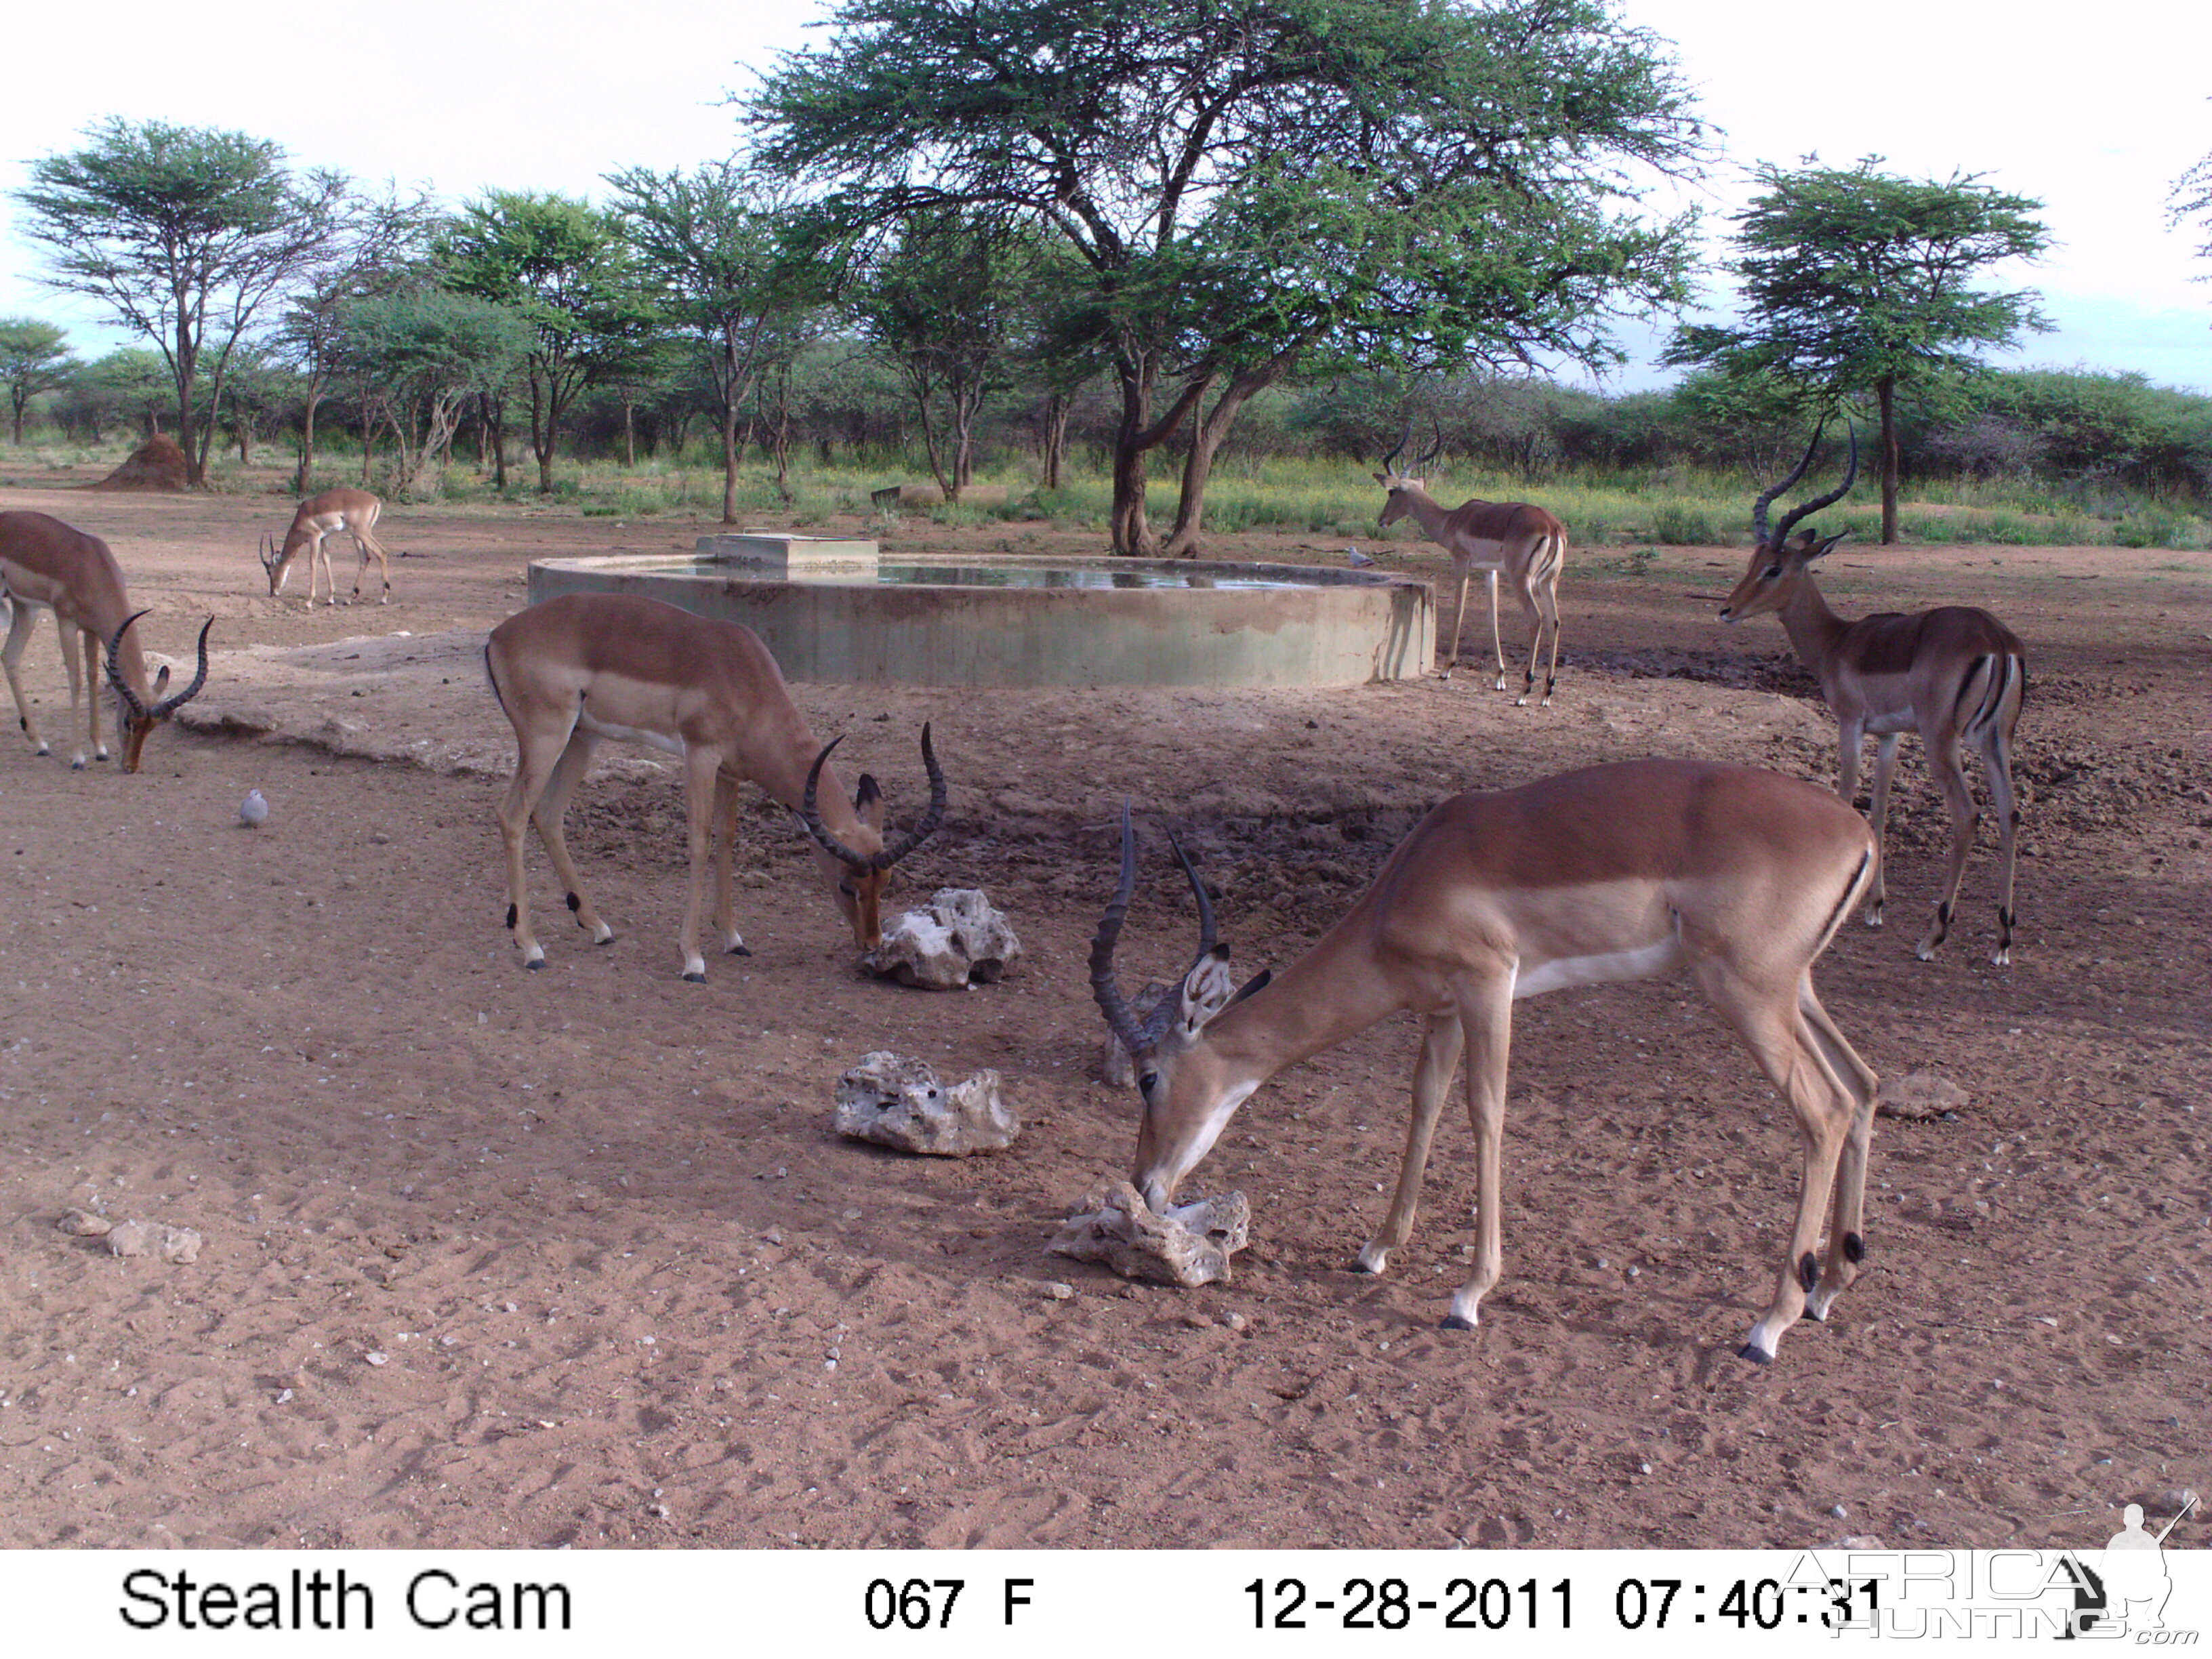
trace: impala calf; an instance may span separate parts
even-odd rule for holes
[[[2008,964],[2014,922],[2014,887],[2019,813],[2011,775],[2012,740],[2027,685],[2024,649],[2018,637],[1986,610],[1950,605],[1909,614],[1881,613],[1848,622],[1828,608],[1812,568],[1847,535],[1789,534],[1796,523],[1841,499],[1856,479],[1856,429],[1846,477],[1837,489],[1799,506],[1770,531],[1766,514],[1771,501],[1802,477],[1821,439],[1818,429],[1812,444],[1793,473],[1755,500],[1755,544],[1747,569],[1718,615],[1724,623],[1773,612],[1779,617],[1797,657],[1814,673],[1839,726],[1839,795],[1855,802],[1863,738],[1874,734],[1877,743],[1870,818],[1877,849],[1883,844],[1888,793],[1901,733],[1918,732],[1929,767],[1944,793],[1953,824],[1948,875],[1930,927],[1915,949],[1919,959],[1930,960],[1947,935],[1979,820],[1962,757],[1970,747],[1981,759],[1998,823],[2001,861],[1996,965]],[[1886,887],[1878,865],[1864,918],[1870,927],[1881,926]]]
[[[948,792],[925,725],[921,748],[932,792],[928,811],[912,830],[885,838],[884,799],[873,777],[864,775],[849,799],[829,763],[829,755],[791,701],[777,665],[756,635],[737,624],[701,617],[658,599],[579,593],[550,599],[514,615],[490,631],[484,655],[491,687],[515,730],[520,751],[514,779],[499,810],[508,873],[508,923],[527,968],[543,968],[544,952],[532,931],[523,859],[524,834],[533,822],[563,886],[568,908],[597,944],[614,937],[589,901],[566,848],[562,824],[572,793],[603,739],[635,742],[681,757],[686,782],[690,885],[679,942],[686,981],[704,982],[705,965],[698,941],[710,843],[716,852],[715,922],[726,952],[750,955],[734,923],[732,872],[738,783],[749,780],[797,813],[857,945],[865,951],[881,945],[880,905],[893,867],[943,823]]]
[[[1381,1229],[1358,1253],[1358,1267],[1379,1273],[1409,1236],[1434,1128],[1463,1052],[1475,1147],[1477,1238],[1473,1273],[1453,1298],[1446,1328],[1472,1328],[1502,1269],[1502,1127],[1513,1002],[1544,992],[1686,969],[1790,1105],[1803,1143],[1800,1194],[1774,1297],[1741,1351],[1747,1360],[1771,1361],[1781,1334],[1802,1315],[1820,1319],[1861,1270],[1864,1192],[1876,1078],[1820,1007],[1810,969],[1874,877],[1875,851],[1867,823],[1826,789],[1770,772],[1706,763],[1649,760],[1591,768],[1498,793],[1465,793],[1440,804],[1395,848],[1367,893],[1291,967],[1235,988],[1196,872],[1183,862],[1200,905],[1200,950],[1179,988],[1139,1027],[1115,981],[1113,954],[1134,886],[1136,847],[1125,808],[1120,884],[1097,930],[1090,961],[1095,1000],[1133,1057],[1144,1103],[1132,1182],[1162,1212],[1245,1100],[1276,1073],[1406,1009],[1422,1016],[1423,1036],[1398,1186]]]
[[[1448,681],[1459,659],[1464,608],[1470,574],[1479,568],[1486,577],[1497,664],[1496,690],[1507,686],[1498,611],[1498,576],[1505,574],[1532,627],[1523,690],[1516,705],[1523,707],[1534,686],[1534,665],[1547,624],[1553,639],[1541,706],[1548,706],[1555,685],[1559,644],[1557,583],[1567,548],[1565,525],[1546,509],[1526,503],[1498,503],[1473,499],[1448,510],[1429,495],[1423,479],[1392,470],[1407,439],[1403,437],[1373,475],[1389,493],[1378,522],[1385,529],[1401,517],[1413,516],[1430,539],[1445,548],[1452,560],[1459,590],[1442,678]],[[1421,468],[1435,458],[1433,452],[1414,465]]]
[[[265,537],[261,557],[272,599],[281,593],[295,558],[305,550],[309,566],[309,609],[314,603],[316,567],[319,560],[328,586],[325,605],[335,605],[335,581],[325,542],[343,529],[352,537],[360,561],[351,600],[361,599],[361,583],[372,552],[379,562],[384,587],[380,604],[388,604],[391,592],[388,560],[372,532],[384,505],[378,496],[359,489],[340,488],[325,491],[300,503],[280,549]]]
[[[138,770],[144,742],[153,729],[200,692],[208,673],[207,641],[212,616],[199,633],[197,677],[183,692],[163,697],[171,674],[165,665],[149,683],[142,647],[133,623],[148,611],[131,611],[120,568],[104,541],[40,512],[0,512],[0,590],[9,599],[9,629],[0,659],[19,713],[19,724],[40,756],[50,752],[20,685],[19,663],[41,610],[53,612],[70,683],[72,728],[76,726],[81,689],[86,703],[85,742],[98,760],[110,757],[99,729],[98,689],[101,672],[116,693],[115,732],[125,772]],[[73,769],[87,765],[86,746],[79,746],[71,761]]]

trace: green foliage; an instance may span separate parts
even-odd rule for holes
[[[0,381],[6,385],[13,420],[13,441],[19,448],[22,445],[25,416],[30,398],[66,385],[82,366],[66,345],[66,334],[60,328],[30,317],[0,318]]]
[[[112,117],[89,131],[86,148],[33,162],[31,187],[14,193],[25,211],[24,232],[48,252],[47,284],[101,302],[123,325],[152,340],[168,364],[176,392],[179,433],[194,484],[203,478],[211,426],[203,420],[195,397],[203,351],[214,345],[210,404],[218,400],[230,356],[263,308],[302,271],[329,234],[348,186],[340,174],[315,171],[295,180],[278,145],[237,132]]]
[[[1133,552],[1146,545],[1144,458],[1219,380],[1207,441],[1217,442],[1245,400],[1298,362],[1447,364],[1542,349],[1593,362],[1608,357],[1607,310],[1680,297],[1688,223],[1651,224],[1629,210],[1628,168],[1684,169],[1704,154],[1686,88],[1652,35],[1620,24],[1598,0],[1507,0],[1486,7],[1387,0],[1106,0],[1073,9],[1058,0],[988,0],[951,15],[935,0],[846,0],[826,45],[792,55],[748,110],[765,163],[824,190],[830,210],[854,229],[963,204],[1027,216],[1080,256],[1062,323],[1113,356],[1124,403],[1117,440],[1115,545]],[[1152,398],[1179,382],[1162,419]]]

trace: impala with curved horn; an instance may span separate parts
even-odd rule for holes
[[[1502,1270],[1502,1124],[1513,1002],[1544,992],[1686,968],[1792,1109],[1803,1144],[1800,1192],[1778,1289],[1741,1353],[1762,1363],[1801,1316],[1819,1319],[1861,1270],[1865,1181],[1876,1078],[1820,1007],[1810,969],[1874,875],[1875,849],[1866,822],[1824,788],[1771,772],[1717,763],[1654,759],[1590,768],[1502,793],[1466,792],[1439,805],[1395,848],[1367,893],[1291,967],[1235,988],[1198,876],[1183,862],[1201,907],[1201,951],[1149,1023],[1139,1025],[1116,986],[1112,960],[1136,878],[1134,835],[1125,807],[1120,882],[1098,928],[1091,958],[1094,1000],[1133,1056],[1144,1102],[1132,1182],[1162,1212],[1248,1097],[1276,1073],[1406,1009],[1422,1016],[1423,1035],[1397,1190],[1381,1229],[1358,1253],[1359,1268],[1379,1273],[1409,1236],[1435,1127],[1463,1052],[1474,1134],[1477,1239],[1472,1275],[1454,1297],[1445,1328],[1470,1329]]]
[[[1378,522],[1383,529],[1409,514],[1419,523],[1426,537],[1443,547],[1451,558],[1459,591],[1443,676],[1447,682],[1460,659],[1461,634],[1469,577],[1479,568],[1486,577],[1497,666],[1494,690],[1505,690],[1506,671],[1499,629],[1498,577],[1504,572],[1532,626],[1523,690],[1516,705],[1524,705],[1535,685],[1534,668],[1547,624],[1551,629],[1551,649],[1541,706],[1548,706],[1555,685],[1559,646],[1558,579],[1568,550],[1564,522],[1545,509],[1528,503],[1502,503],[1471,499],[1449,510],[1429,495],[1420,473],[1441,453],[1441,439],[1404,474],[1393,470],[1410,436],[1411,423],[1373,475],[1389,493]]]
[[[86,702],[85,743],[101,761],[110,755],[99,729],[98,687],[101,671],[117,695],[115,732],[125,772],[138,771],[144,742],[153,729],[200,692],[208,674],[207,640],[213,617],[199,631],[197,676],[184,691],[164,697],[171,671],[163,666],[149,684],[143,653],[133,623],[148,611],[131,611],[120,568],[104,541],[43,513],[0,512],[0,586],[13,602],[9,629],[0,658],[18,710],[20,726],[41,756],[49,752],[20,685],[19,664],[41,608],[55,615],[70,688],[71,726],[76,726],[81,689]],[[87,765],[86,746],[80,746],[71,760],[74,769]]]
[[[881,944],[880,903],[895,866],[942,824],[948,789],[925,725],[921,745],[932,799],[921,823],[887,842],[883,834],[884,800],[873,777],[864,775],[849,799],[828,763],[836,742],[822,746],[791,700],[775,659],[750,630],[640,596],[572,594],[548,600],[510,617],[490,632],[485,651],[488,678],[519,739],[517,773],[499,811],[508,870],[508,922],[528,968],[542,968],[544,954],[532,931],[522,852],[526,830],[533,821],[579,923],[601,945],[614,935],[588,900],[564,843],[562,823],[572,793],[604,738],[637,742],[682,758],[687,792],[690,887],[679,940],[686,981],[704,982],[699,932],[710,842],[716,854],[715,923],[727,953],[750,955],[733,921],[732,865],[738,782],[749,780],[798,814],[858,945],[866,951]]]
[[[1790,532],[1800,521],[1844,498],[1856,477],[1856,431],[1851,428],[1850,464],[1841,486],[1794,508],[1770,530],[1766,513],[1772,501],[1802,477],[1820,442],[1824,422],[1795,471],[1755,500],[1753,516],[1755,541],[1748,568],[1718,614],[1724,623],[1777,613],[1799,659],[1813,672],[1839,726],[1839,795],[1854,803],[1864,736],[1872,734],[1877,744],[1869,817],[1878,849],[1882,845],[1889,788],[1901,733],[1916,730],[1950,810],[1952,842],[1948,875],[1930,927],[1915,949],[1921,960],[1930,960],[1947,935],[1979,820],[1961,755],[1969,746],[1980,757],[1999,828],[2001,864],[1996,965],[2008,964],[2015,917],[2013,901],[2019,814],[2011,775],[2012,740],[2027,686],[2024,647],[2017,636],[1990,613],[1977,607],[1947,606],[1907,614],[1882,612],[1849,622],[1832,611],[1820,592],[1812,568],[1849,533]],[[1879,867],[1867,901],[1866,923],[1881,926],[1886,889]]]
[[[295,558],[305,550],[309,568],[308,608],[313,607],[318,562],[327,584],[326,605],[336,604],[335,578],[325,546],[326,540],[343,529],[352,538],[360,560],[351,599],[357,603],[371,554],[378,560],[382,578],[381,604],[388,604],[392,589],[387,556],[372,533],[383,507],[380,498],[366,490],[337,487],[301,501],[280,547],[265,536],[260,555],[272,599],[281,593]]]

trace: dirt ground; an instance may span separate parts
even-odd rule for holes
[[[1519,1005],[1507,1127],[1506,1273],[1476,1334],[1437,1328],[1470,1240],[1471,1142],[1448,1115],[1413,1243],[1379,1280],[1347,1271],[1395,1175],[1416,1035],[1402,1017],[1287,1073],[1250,1100],[1184,1193],[1244,1189],[1255,1220],[1232,1284],[1190,1292],[1134,1285],[1042,1249],[1079,1199],[1130,1164],[1136,1097],[1103,1087],[1083,956],[1114,876],[1111,816],[1124,792],[1190,834],[1243,969],[1294,960],[1430,804],[1606,757],[1711,755],[1832,780],[1832,726],[1771,620],[1729,630],[1713,618],[1741,554],[1577,550],[1562,584],[1565,669],[1553,709],[1516,708],[1480,676],[1310,693],[794,689],[802,708],[885,782],[896,821],[922,799],[916,732],[930,719],[954,790],[949,823],[902,871],[905,894],[980,884],[1011,914],[1028,954],[1000,985],[938,996],[871,983],[784,813],[746,814],[739,920],[756,955],[712,958],[703,988],[678,978],[684,846],[677,778],[645,750],[611,750],[571,817],[571,843],[618,940],[598,951],[563,921],[541,853],[531,852],[549,971],[525,973],[507,939],[495,810],[513,747],[481,677],[477,636],[520,604],[530,556],[689,546],[691,522],[395,507],[393,605],[314,611],[269,599],[252,550],[287,514],[278,497],[134,497],[9,489],[0,507],[48,510],[111,540],[157,649],[181,653],[210,611],[218,655],[189,728],[157,732],[137,776],[0,744],[0,857],[15,866],[0,966],[0,1545],[1209,1547],[2097,1545],[2128,1500],[2162,1518],[2209,1474],[2212,902],[2212,555],[2102,549],[1869,550],[1838,555],[1826,588],[1845,612],[1961,601],[1994,609],[2027,641],[2032,681],[2018,748],[2027,818],[2014,966],[1992,969],[1994,844],[1986,832],[1942,959],[1911,956],[1940,871],[1942,808],[1911,742],[1891,822],[1890,927],[1846,928],[1820,970],[1826,1004],[1880,1073],[1939,1072],[1969,1097],[1953,1116],[1877,1125],[1865,1274],[1827,1326],[1800,1325],[1768,1369],[1738,1361],[1795,1199],[1796,1135],[1747,1056],[1686,981],[1569,992]],[[924,1161],[839,1140],[830,1127],[835,1078],[875,1048],[1000,1073],[1027,1129],[999,1157]],[[1194,922],[1156,833],[1121,953],[1127,985],[1187,961]],[[198,1230],[196,1262],[120,1258],[56,1226],[70,1206]],[[1096,551],[1095,533],[903,526],[890,543],[977,551]],[[57,740],[67,697],[47,623],[26,672]],[[1334,561],[1343,550],[1310,538],[1225,538],[1222,556]],[[1442,563],[1401,540],[1384,563],[1435,574]],[[272,806],[258,831],[236,818],[250,787]],[[2172,1542],[2212,1537],[2200,1506]]]

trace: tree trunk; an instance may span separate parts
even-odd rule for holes
[[[319,404],[322,397],[320,376],[310,377],[302,422],[302,446],[295,478],[295,493],[304,496],[310,494],[315,458],[315,424]]]
[[[1147,453],[1170,438],[1202,398],[1216,372],[1206,368],[1192,378],[1168,411],[1148,427],[1145,423],[1153,390],[1156,360],[1149,350],[1124,355],[1116,368],[1123,387],[1123,411],[1116,429],[1112,514],[1112,551],[1124,556],[1150,556],[1158,550],[1146,519]]]
[[[733,393],[725,403],[720,434],[723,456],[723,495],[720,522],[726,525],[736,525],[735,502],[739,454],[738,429],[738,408]]]
[[[27,396],[15,395],[13,398],[13,440],[15,447],[21,448],[23,442],[23,431]]]
[[[1899,474],[1899,447],[1896,433],[1893,403],[1894,377],[1886,376],[1876,383],[1881,421],[1882,545],[1892,545],[1898,540],[1897,525]]]
[[[538,375],[533,374],[530,378],[532,450],[538,465],[540,494],[550,494],[552,490],[551,461],[553,422],[544,388]]]
[[[635,396],[631,391],[626,388],[621,392],[623,416],[624,467],[628,470],[635,470]]]
[[[1043,423],[1043,489],[1056,491],[1060,486],[1061,471],[1066,445],[1066,435],[1072,400],[1065,394],[1055,392],[1048,396]]]
[[[1252,396],[1279,380],[1291,368],[1291,358],[1286,355],[1237,375],[1195,428],[1184,468],[1176,520],[1162,551],[1165,556],[1194,557],[1202,520],[1205,491],[1218,447],[1224,441],[1243,406]]]

